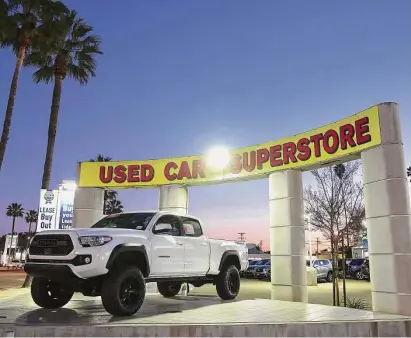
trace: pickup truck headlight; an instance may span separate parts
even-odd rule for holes
[[[111,241],[112,239],[112,237],[104,236],[81,236],[83,237],[79,237],[79,241],[82,246],[85,247],[90,247],[101,246]]]

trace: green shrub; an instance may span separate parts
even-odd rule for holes
[[[368,304],[364,299],[360,298],[351,298],[353,299],[347,298],[346,301],[346,307],[348,308],[352,308],[364,310],[368,310],[369,309],[369,305]]]

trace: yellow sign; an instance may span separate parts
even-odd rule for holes
[[[271,172],[289,169],[303,168],[320,163],[332,161],[351,154],[357,153],[380,144],[381,138],[378,110],[378,105],[332,124],[294,136],[281,139],[277,141],[241,148],[231,152],[231,159],[225,168],[217,170],[207,166],[206,154],[186,157],[136,161],[108,162],[81,162],[78,186],[83,187],[109,187],[116,188],[139,187],[148,187],[175,184],[197,185],[218,183],[242,179],[251,179],[265,176]]]

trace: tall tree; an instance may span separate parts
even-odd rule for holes
[[[105,189],[104,193],[104,197],[103,214],[107,216],[109,208],[112,208],[112,201],[116,201],[117,199],[117,192],[113,190],[109,189]],[[101,154],[98,154],[95,159],[90,159],[90,162],[108,162],[112,161],[112,157],[106,157]]]
[[[33,49],[26,59],[24,64],[38,68],[33,75],[33,79],[36,84],[42,82],[49,83],[54,82],[54,87],[49,122],[47,147],[44,165],[42,181],[42,189],[48,189],[50,181],[54,150],[63,82],[67,76],[80,83],[80,85],[86,85],[91,77],[95,77],[96,65],[95,58],[97,54],[102,54],[100,47],[100,38],[96,35],[92,35],[93,27],[89,25],[81,18],[79,18],[76,11],[71,11],[67,14],[62,16],[54,21],[53,30],[42,30],[41,32],[45,38],[39,39],[33,45]]]
[[[12,203],[7,207],[6,212],[6,216],[11,217],[12,217],[12,227],[10,243],[9,248],[9,255],[8,259],[9,263],[11,262],[12,254],[12,246],[14,233],[15,225],[16,218],[20,218],[24,216],[23,215],[24,210],[22,206],[22,204],[16,203]]]
[[[63,81],[65,80],[67,76],[80,83],[80,85],[86,85],[91,77],[95,77],[96,65],[95,59],[96,55],[101,54],[100,45],[100,38],[96,35],[92,35],[93,27],[89,25],[81,18],[79,18],[76,11],[70,11],[69,13],[56,17],[52,24],[40,31],[41,39],[37,39],[33,46],[32,50],[25,60],[25,65],[38,68],[33,75],[33,79],[35,83],[44,82],[48,84],[54,81],[54,85],[48,131],[48,139],[42,178],[42,189],[49,189],[54,151]],[[28,287],[31,283],[31,278],[27,276],[22,287]]]
[[[28,210],[30,211],[26,211],[25,216],[25,220],[29,225],[29,236],[31,233],[32,226],[33,222],[35,225],[37,222],[38,216],[38,212],[35,210]]]
[[[314,230],[319,230],[325,238],[329,239],[331,243],[331,251],[333,263],[336,261],[340,241],[346,232],[353,235],[358,234],[363,227],[363,221],[365,217],[365,210],[363,202],[363,194],[362,185],[354,179],[359,170],[360,162],[350,162],[345,164],[344,169],[329,167],[312,171],[314,177],[317,184],[315,188],[309,186],[304,192],[305,212],[310,215],[310,222]],[[334,296],[334,305],[339,303],[339,297],[338,290],[335,289],[335,279],[338,275],[336,268],[336,262],[334,264],[333,292],[337,292]]]
[[[38,31],[51,23],[53,17],[67,10],[66,6],[59,1],[47,0],[0,0],[0,48],[10,48],[16,55],[16,63],[10,87],[2,133],[0,140],[0,170],[1,170],[9,136],[20,73],[27,53],[32,42],[38,38]]]

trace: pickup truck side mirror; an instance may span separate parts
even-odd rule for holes
[[[156,234],[166,234],[171,233],[172,229],[171,225],[166,223],[158,223],[154,228],[153,232]]]

